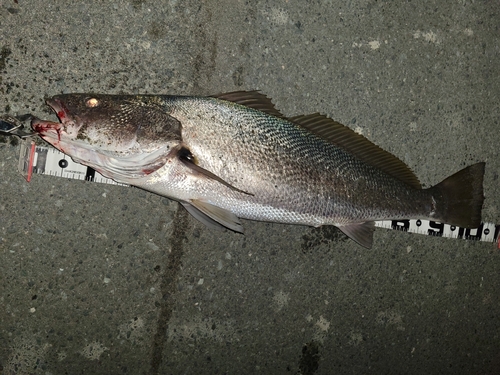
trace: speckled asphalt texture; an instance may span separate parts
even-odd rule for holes
[[[245,235],[207,230],[174,201],[136,189],[37,175],[28,184],[17,171],[19,144],[4,137],[0,138],[0,374],[500,374],[500,251],[491,243],[456,240],[377,229],[372,250],[363,249],[333,228],[320,229],[245,221]],[[0,114],[32,114],[55,120],[43,98],[65,92],[201,94],[257,89],[270,96],[285,115],[322,112],[360,132],[407,163],[427,187],[474,162],[486,160],[484,222],[500,223],[499,162],[500,90],[500,6],[498,1],[447,0],[394,2],[369,0],[361,1],[109,1],[7,0],[0,2]]]

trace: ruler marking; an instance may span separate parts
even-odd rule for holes
[[[88,167],[86,172],[85,179],[86,180],[90,181],[94,181],[96,171],[92,168]]]

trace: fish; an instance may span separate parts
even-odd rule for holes
[[[423,188],[415,175],[405,163],[346,126],[320,113],[287,117],[276,109],[271,99],[258,91],[239,91],[209,96],[76,94],[55,95],[45,101],[58,117],[58,122],[34,118],[30,125],[40,137],[73,159],[120,183],[128,184],[178,201],[196,218],[211,228],[224,228],[243,233],[242,219],[312,226],[333,225],[366,249],[372,247],[375,220],[425,219],[468,228],[477,228],[481,222],[481,212],[484,199],[483,190],[484,162],[478,162],[459,171],[430,188]]]

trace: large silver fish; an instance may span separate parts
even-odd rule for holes
[[[211,227],[223,226],[238,232],[244,231],[239,218],[313,226],[334,225],[363,246],[372,247],[374,220],[419,218],[443,222],[472,229],[480,224],[483,199],[482,183],[485,163],[477,163],[460,171],[431,188],[422,189],[417,178],[403,162],[346,127],[320,114],[286,118],[276,110],[268,98],[257,92],[235,92],[211,97],[181,96],[68,94],[53,97],[46,102],[56,113],[60,122],[33,120],[32,127],[42,138],[78,162],[93,168],[103,175],[119,182],[130,184],[179,201],[193,216]]]

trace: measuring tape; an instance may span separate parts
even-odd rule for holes
[[[33,173],[38,174],[42,174],[73,179],[84,180],[115,185],[130,186],[122,184],[103,176],[92,168],[76,163],[67,155],[52,147],[37,146],[33,141],[23,139],[21,142],[20,155],[18,169],[28,182],[30,181]]]
[[[118,183],[113,180],[103,176],[93,169],[75,162],[68,156],[54,148],[50,147],[38,146],[32,141],[24,139],[21,142],[21,148],[18,169],[28,182],[30,181],[33,173],[76,179],[123,186],[130,186],[124,184]],[[468,229],[432,221],[416,219],[418,220],[392,220],[376,221],[375,226],[383,228],[409,232],[432,236],[482,241],[496,243],[500,249],[500,237],[499,239],[500,225],[489,223],[482,223],[478,228],[472,229]]]

